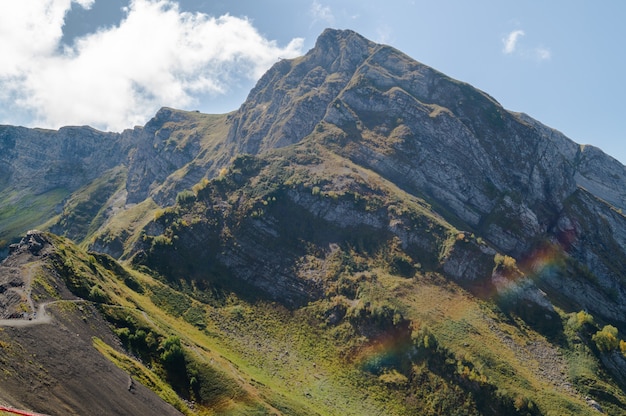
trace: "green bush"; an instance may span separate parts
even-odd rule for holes
[[[233,400],[237,401],[246,399],[247,393],[238,385],[237,381],[224,372],[204,363],[191,359],[187,364],[187,373],[190,387],[196,400],[206,406],[218,406],[220,402]]]
[[[95,285],[90,289],[89,296],[89,300],[93,301],[97,303],[107,303],[111,302],[109,297],[99,285]]]
[[[196,195],[190,190],[184,190],[177,195],[176,200],[177,204],[182,206],[187,205],[194,203],[196,199]]]
[[[568,321],[568,326],[575,331],[580,331],[584,326],[589,325],[594,325],[594,319],[592,315],[584,311],[580,311],[577,313],[572,315]]]
[[[618,333],[618,329],[611,325],[605,325],[602,329],[594,334],[592,338],[599,350],[605,352],[611,351],[617,349],[619,345]]]
[[[163,340],[158,350],[161,351],[160,358],[163,365],[168,371],[168,374],[172,372],[179,372],[184,370],[185,366],[185,357],[179,336],[169,336]]]

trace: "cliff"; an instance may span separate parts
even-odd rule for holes
[[[223,383],[245,390],[236,406],[258,405],[274,413],[311,414],[316,410],[360,414],[548,414],[566,408],[577,414],[593,413],[598,401],[606,413],[617,414],[626,404],[620,332],[626,331],[626,216],[626,167],[593,146],[582,146],[525,114],[507,111],[491,96],[416,61],[390,46],[376,44],[351,31],[326,30],[305,57],[277,62],[259,81],[240,108],[229,115],[209,115],[163,108],[146,125],[116,135],[79,127],[48,131],[3,126],[1,133],[0,225],[5,239],[39,224],[92,250],[93,261],[82,259],[83,269],[72,266],[77,260],[59,262],[63,271],[82,271],[113,305],[132,309],[135,316],[159,316],[159,326],[146,317],[141,328],[104,309],[123,338],[165,329],[181,336],[185,359],[201,356],[204,370],[215,364],[228,375]],[[204,397],[204,406],[217,408],[209,391],[199,388],[196,360],[181,373],[167,373],[162,346],[147,343],[139,348],[182,397]],[[19,307],[13,279],[5,279],[9,316]],[[116,271],[106,285],[97,286],[98,273],[105,266]],[[133,294],[117,284],[129,280]],[[100,253],[108,253],[125,264],[119,265]],[[334,387],[324,390],[320,380]]]

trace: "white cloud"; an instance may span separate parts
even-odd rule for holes
[[[539,61],[539,62],[551,59],[551,50],[543,46],[532,48],[524,47],[524,45],[520,45],[519,41],[522,36],[526,36],[524,30],[514,30],[502,39],[503,45],[503,53],[509,55],[515,54],[515,55],[524,59]]]
[[[95,0],[21,0],[17,2],[5,1],[0,2],[0,55],[2,59],[0,63],[0,77],[19,76],[32,59],[47,54],[56,48],[62,36],[62,28],[65,15],[73,1],[88,9]]]
[[[328,6],[324,6],[316,0],[312,4],[310,9],[310,13],[313,18],[312,25],[318,22],[322,22],[326,24],[334,24],[334,16],[330,7]]]
[[[535,58],[540,61],[549,60],[551,57],[551,51],[548,49],[544,47],[539,47],[534,50],[534,52]]]
[[[171,0],[133,0],[127,9],[125,18],[116,26],[92,33],[78,40],[70,47],[60,48],[64,18],[73,2],[89,8],[95,0],[21,0],[17,2],[0,2],[0,88],[0,105],[14,108],[19,112],[28,111],[37,119],[35,123],[49,127],[71,124],[87,124],[106,129],[117,130],[144,123],[161,106],[186,107],[193,104],[197,96],[208,93],[219,94],[227,91],[229,83],[241,77],[257,79],[280,57],[287,58],[301,54],[303,41],[297,37],[284,47],[262,37],[249,20],[226,15],[216,18],[204,14],[181,12],[176,2]]]
[[[517,42],[520,37],[525,35],[525,32],[522,30],[515,30],[510,32],[506,37],[502,39],[504,45],[503,52],[506,54],[512,54],[516,50]]]

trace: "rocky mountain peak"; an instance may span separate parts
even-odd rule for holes
[[[341,72],[354,72],[372,52],[378,45],[368,40],[356,32],[349,30],[344,30],[326,29],[318,38],[314,48],[309,52],[311,60],[316,61],[330,73]]]
[[[277,62],[258,83],[242,106],[231,118],[232,123],[227,140],[237,153],[263,154],[272,150],[305,141],[324,147],[355,164],[369,169],[413,195],[435,204],[443,216],[458,227],[477,233],[499,251],[517,258],[529,257],[538,241],[568,241],[564,248],[601,276],[606,290],[622,293],[617,287],[626,254],[612,257],[610,266],[600,266],[608,257],[600,250],[586,243],[586,213],[593,212],[609,222],[588,228],[614,248],[626,240],[626,226],[622,213],[607,206],[624,207],[626,191],[626,172],[618,162],[591,147],[584,147],[526,115],[506,110],[492,97],[466,83],[455,80],[413,59],[391,47],[371,42],[351,31],[326,30],[305,57]],[[614,312],[603,311],[607,315],[617,316]]]
[[[488,214],[511,204],[504,197],[512,185],[524,199],[517,212],[532,210],[541,205],[541,211],[553,215],[561,209],[561,201],[576,190],[573,161],[576,145],[562,135],[548,135],[536,126],[505,110],[495,99],[465,83],[456,81],[388,46],[376,44],[353,32],[328,29],[320,36],[315,47],[303,57],[279,62],[262,78],[235,115],[228,139],[240,152],[254,154],[296,143],[311,135],[336,148],[337,152],[360,164],[367,166],[412,192],[438,201],[471,227],[481,226]],[[544,232],[553,219],[530,216],[534,220],[523,228],[532,235]],[[518,252],[525,248],[510,243],[506,249]]]
[[[297,142],[310,133],[315,125],[320,122],[331,102],[350,81],[357,70],[378,46],[352,31],[344,31],[328,29],[318,38],[315,47],[302,57],[291,60],[282,60],[275,64],[259,81],[235,116],[228,140],[241,152],[254,154],[267,149],[284,146]]]
[[[607,351],[596,341],[605,323],[626,333],[626,215],[626,168],[594,147],[580,145],[525,114],[508,111],[486,93],[423,65],[390,46],[376,44],[349,30],[326,30],[306,56],[277,62],[258,83],[238,112],[216,116],[162,107],[146,125],[119,134],[99,132],[85,126],[52,131],[0,126],[0,245],[10,255],[0,266],[0,317],[23,319],[29,329],[45,329],[35,312],[60,308],[48,339],[69,340],[78,355],[92,347],[95,304],[117,329],[109,337],[116,356],[126,348],[150,366],[186,400],[177,404],[189,414],[217,405],[215,379],[224,378],[224,385],[241,385],[256,397],[269,397],[273,385],[253,381],[242,362],[251,364],[261,380],[288,380],[280,392],[296,391],[292,402],[267,404],[267,413],[312,414],[314,409],[330,414],[424,414],[420,391],[453,408],[469,404],[468,414],[513,414],[525,406],[529,414],[550,414],[555,395],[578,415],[590,405],[577,398],[606,375],[581,379],[567,369],[569,357],[599,357],[588,377],[603,365],[616,379],[597,392],[603,406],[624,407],[626,396],[604,394],[626,384],[626,363],[617,343]],[[41,350],[7,349],[16,332],[0,331],[0,358],[22,371],[23,362],[39,356],[51,357],[44,342]],[[361,360],[387,338],[400,347],[392,359]],[[370,374],[356,384],[371,382],[385,390],[344,390],[358,370]],[[240,362],[212,352],[230,345],[247,358]],[[236,390],[222,389],[225,402],[253,403]],[[35,226],[66,237],[31,230],[17,245],[13,236]],[[319,395],[320,380],[333,380],[332,367],[342,374]],[[129,399],[135,397],[133,379],[122,378]],[[94,389],[88,384],[74,387],[77,398]],[[428,387],[450,382],[444,396]],[[118,414],[169,414],[145,409]],[[310,339],[329,345],[326,349],[311,348]],[[25,350],[25,361],[6,354]],[[81,368],[96,361],[82,354]],[[86,341],[77,344],[67,327]],[[299,378],[307,364],[310,381]],[[18,391],[24,391],[22,378],[14,380]],[[386,398],[372,407],[368,398]],[[89,254],[69,241],[80,241]],[[501,393],[499,385],[517,388]],[[58,349],[66,357],[67,343]]]

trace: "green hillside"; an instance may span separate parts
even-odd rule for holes
[[[582,146],[524,114],[507,111],[491,96],[415,61],[389,46],[376,44],[351,31],[326,30],[306,56],[277,62],[260,80],[238,111],[214,115],[163,108],[143,127],[107,134],[83,126],[52,131],[1,126],[0,249],[8,256],[0,266],[0,401],[53,414],[109,414],[270,415],[561,415],[626,414],[626,198],[626,168],[602,152]]]

